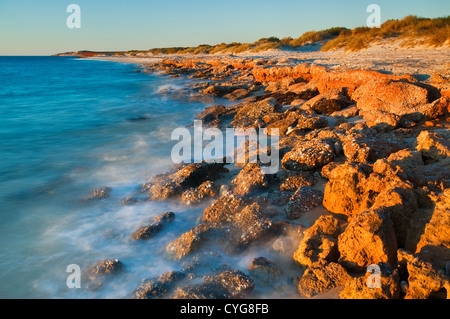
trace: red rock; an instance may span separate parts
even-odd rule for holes
[[[332,161],[335,157],[334,148],[330,144],[325,141],[321,140],[312,140],[310,141],[300,141],[295,148],[286,154],[284,156],[281,161],[283,168],[296,171],[301,170],[311,170],[318,169]]]

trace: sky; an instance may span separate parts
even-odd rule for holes
[[[342,1],[322,0],[172,0],[157,1],[149,0],[0,0],[0,55],[49,55],[61,52],[85,50],[99,51],[142,50],[159,47],[184,46],[196,46],[200,44],[213,44],[235,42],[253,42],[264,37],[275,36],[281,38],[289,36],[295,38],[307,31],[324,29],[337,26],[352,28],[365,25],[368,15],[366,9],[369,4],[379,4],[381,11],[381,22],[391,19],[400,19],[411,14],[430,18],[450,15],[450,0],[346,0]],[[70,4],[77,4],[80,8],[80,16],[81,28],[68,28],[66,21],[70,14],[66,10]]]

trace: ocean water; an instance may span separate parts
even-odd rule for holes
[[[162,254],[165,245],[195,224],[202,211],[202,207],[188,208],[174,202],[149,202],[132,206],[122,206],[119,201],[133,193],[152,176],[163,172],[171,166],[170,151],[175,142],[169,139],[174,128],[190,125],[206,104],[173,97],[172,93],[184,87],[184,80],[140,72],[137,65],[62,57],[0,57],[0,298],[127,298],[143,279],[152,277],[181,266],[167,261]],[[67,287],[67,265],[78,264],[82,270],[99,259],[117,259],[122,261],[126,267],[125,273],[111,281],[108,287],[95,291]],[[130,234],[150,218],[169,210],[176,212],[176,221],[151,241],[135,243],[129,240]],[[97,187],[112,187],[111,198],[91,201],[84,200]]]

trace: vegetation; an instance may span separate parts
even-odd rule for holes
[[[450,16],[432,19],[428,18],[423,18],[411,15],[399,20],[389,20],[384,23],[378,28],[358,27],[351,30],[341,27],[337,27],[319,31],[309,31],[297,38],[287,37],[280,40],[276,37],[262,38],[253,43],[240,43],[236,42],[213,45],[203,44],[196,47],[181,47],[159,48],[151,49],[147,51],[109,52],[106,54],[117,55],[125,54],[130,55],[146,54],[151,53],[155,55],[160,54],[204,54],[227,53],[235,54],[243,52],[259,52],[274,49],[279,49],[294,50],[306,45],[319,43],[323,45],[321,49],[323,51],[342,49],[346,51],[356,51],[366,48],[371,44],[379,40],[393,38],[403,40],[403,45],[412,45],[423,44],[433,46],[441,46],[445,44],[450,44]],[[91,54],[86,51],[85,54]]]

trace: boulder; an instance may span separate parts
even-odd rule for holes
[[[205,209],[203,214],[202,221],[213,224],[218,224],[226,222],[231,222],[236,214],[240,212],[245,206],[245,204],[242,199],[234,195],[230,194],[226,194],[217,199],[213,204]]]
[[[209,180],[204,182],[196,188],[191,188],[187,190],[182,193],[182,200],[188,205],[193,205],[198,204],[207,199],[218,197],[220,186]]]
[[[423,87],[406,81],[384,80],[374,80],[366,83],[359,87],[352,95],[352,99],[357,102],[357,105],[360,110],[376,110],[402,115],[415,112],[417,107],[421,106],[429,102],[429,91]]]
[[[265,286],[274,286],[280,278],[282,273],[281,270],[275,263],[264,257],[258,257],[253,259],[248,267],[249,274],[256,282],[261,284]]]
[[[429,159],[436,161],[450,157],[450,131],[445,131],[435,132],[423,131],[418,135],[415,145],[416,149],[421,152],[423,157]]]
[[[195,251],[200,248],[202,242],[206,232],[211,229],[210,225],[204,224],[199,224],[189,231],[184,233],[179,237],[175,240],[169,243],[165,248],[166,253],[171,259],[175,260],[179,260]]]
[[[182,272],[176,271],[172,271],[161,274],[157,279],[149,279],[142,281],[138,288],[134,291],[134,299],[160,299],[167,298],[172,292],[180,281],[186,278],[186,274]]]
[[[204,276],[202,284],[192,285],[177,289],[174,295],[174,299],[232,299],[248,297],[252,292],[254,288],[254,282],[252,278],[237,270],[227,270],[215,276]]]
[[[306,141],[301,141],[289,152],[284,155],[281,161],[281,163],[284,169],[296,171],[303,170],[313,170],[318,169],[332,161],[335,157],[335,152],[334,147],[324,140],[318,139]]]
[[[317,181],[311,172],[307,171],[299,171],[295,172],[287,172],[281,177],[280,188],[281,191],[294,191],[298,190],[301,186],[313,186]]]
[[[339,221],[331,215],[322,215],[312,226],[305,230],[303,238],[293,256],[294,260],[299,264],[305,267],[310,267],[317,263],[322,264],[328,262],[332,262],[337,261],[339,256],[337,243],[340,230]]]
[[[309,186],[301,186],[290,199],[287,205],[286,210],[286,214],[287,218],[292,220],[300,218],[304,214],[308,212],[312,209],[322,204],[323,199],[323,195],[322,191],[313,188]]]
[[[227,108],[221,105],[216,105],[205,108],[201,113],[197,115],[200,120],[202,120],[202,123],[206,125],[207,124],[214,121],[219,119],[219,117],[227,113]]]
[[[132,240],[146,240],[151,238],[160,232],[166,223],[172,222],[175,218],[175,214],[172,212],[166,212],[153,218],[148,225],[141,227],[132,234],[131,237]]]
[[[369,271],[362,275],[352,278],[346,282],[345,288],[339,294],[340,299],[399,299],[401,295],[400,277],[396,271],[392,272],[389,266],[381,263],[376,265],[379,267],[379,273]]]
[[[237,108],[237,112],[231,124],[234,127],[244,128],[249,127],[254,127],[256,122],[259,120],[262,122],[262,118],[266,115],[276,112],[280,111],[280,108],[276,106],[276,101],[273,97],[258,101],[252,101],[244,103]]]
[[[125,267],[123,263],[117,259],[112,260],[100,260],[89,267],[84,271],[83,275],[83,279],[86,283],[86,289],[91,291],[95,290],[99,290],[104,284],[106,280],[112,276],[118,275],[124,271]]]
[[[180,195],[184,191],[192,187],[196,187],[208,180],[212,180],[218,177],[221,172],[227,172],[228,170],[224,167],[225,163],[202,162],[200,163],[194,163],[186,165],[172,174],[166,174],[158,175],[153,179],[149,188],[152,200],[163,200]]]
[[[298,288],[300,295],[306,298],[311,298],[317,295],[325,293],[332,289],[340,286],[344,286],[347,282],[351,280],[351,276],[347,272],[340,264],[333,262],[327,264],[314,266],[307,269],[299,281]]]
[[[364,271],[370,264],[384,263],[388,263],[395,268],[397,261],[397,240],[393,223],[388,215],[381,210],[368,210],[353,217],[349,224],[343,233],[339,235],[338,244],[340,254],[339,263],[348,269],[356,271]]]
[[[233,194],[240,196],[248,196],[252,195],[255,191],[263,189],[269,187],[273,180],[273,175],[269,174],[265,174],[261,169],[261,164],[248,163],[231,182]]]
[[[247,97],[251,95],[251,91],[247,89],[243,88],[242,88],[232,91],[232,92],[225,95],[224,96],[224,97],[233,101],[239,100]]]

